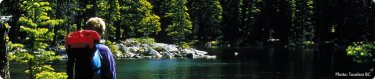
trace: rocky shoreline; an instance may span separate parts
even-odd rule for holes
[[[145,58],[153,58],[157,59],[164,58],[191,58],[196,59],[194,58],[211,59],[216,59],[216,56],[214,55],[209,55],[208,52],[195,49],[196,48],[180,48],[176,45],[172,44],[160,43],[153,42],[151,43],[139,42],[139,40],[132,39],[128,39],[125,41],[117,42],[109,44],[107,42],[107,45],[111,50],[115,58],[120,58],[118,59],[125,58],[136,58],[140,59]],[[59,47],[57,48],[52,48],[52,50],[56,52],[58,54],[62,55],[62,58],[65,59],[67,58],[67,55],[64,47]]]
[[[113,44],[118,52],[115,54],[114,55],[118,58],[184,58],[182,57],[191,58],[199,58],[210,59],[214,59],[217,57],[213,55],[208,55],[208,52],[199,50],[192,48],[186,48],[182,49],[181,47],[179,50],[178,46],[173,44],[159,43],[145,44],[141,44],[135,40],[131,39],[127,39],[126,41],[123,41],[119,43],[115,43]]]

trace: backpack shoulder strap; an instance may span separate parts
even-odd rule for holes
[[[96,47],[98,51],[99,55],[99,56],[102,62],[103,57],[102,56],[102,51],[98,48],[100,48],[100,44],[96,44]]]
[[[94,69],[94,77],[92,78],[96,79],[100,79],[100,75],[102,72],[102,68],[103,64],[101,63],[103,63],[101,54],[100,53],[100,49],[98,47],[100,46],[98,44],[94,45],[96,46],[96,50],[94,54],[92,62],[93,63],[92,67],[93,66],[92,68]]]

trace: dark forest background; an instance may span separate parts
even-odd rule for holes
[[[235,46],[243,47],[250,46],[261,47],[267,45],[275,45],[293,47],[302,47],[319,46],[319,44],[329,44],[346,48],[347,55],[354,56],[354,60],[360,62],[372,61],[375,60],[374,56],[375,42],[375,3],[370,0],[3,0],[0,4],[0,16],[12,16],[10,20],[5,22],[1,21],[0,32],[0,76],[4,78],[9,78],[8,67],[9,69],[8,59],[28,63],[28,71],[26,73],[30,74],[30,78],[39,77],[34,74],[60,74],[60,76],[53,75],[50,77],[66,77],[65,73],[55,73],[48,62],[62,58],[54,53],[53,48],[64,48],[65,36],[70,33],[81,29],[89,18],[94,17],[99,17],[104,19],[106,23],[106,32],[103,36],[108,41],[106,43],[111,49],[115,47],[112,42],[119,42],[131,38],[139,38],[158,42],[178,44],[180,48],[189,45],[204,45],[209,46],[214,45],[226,47]],[[45,73],[38,73],[42,71],[49,71]],[[47,68],[47,70],[36,70],[39,69]],[[47,78],[51,78],[48,76],[41,76]]]
[[[332,43],[340,45],[348,45],[355,41],[374,41],[374,4],[371,0],[77,0],[6,0],[1,3],[2,10],[0,9],[1,15],[13,15],[12,20],[8,23],[12,26],[9,36],[10,40],[14,42],[21,42],[25,36],[20,31],[20,26],[25,26],[28,24],[20,22],[20,18],[25,17],[38,26],[54,26],[49,28],[55,31],[54,42],[56,43],[64,39],[64,34],[57,35],[59,31],[65,31],[68,33],[74,31],[83,27],[85,21],[91,17],[99,17],[104,18],[107,24],[107,39],[114,41],[124,40],[125,38],[146,37],[151,37],[162,42],[177,43],[181,41],[198,41],[200,45],[213,41],[217,42],[222,45],[246,46],[251,45],[260,45],[267,44],[271,42],[278,42],[283,45],[300,46],[305,45],[325,43]],[[49,19],[37,20],[35,16],[40,16],[40,12],[32,11],[42,7],[34,7],[39,2],[48,2],[50,5],[44,5],[52,9],[44,11],[48,14]],[[53,24],[41,24],[41,22],[50,20],[63,20]]]

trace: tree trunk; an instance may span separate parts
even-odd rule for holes
[[[116,39],[114,40],[119,41],[120,41],[121,37],[120,38],[121,32],[121,30],[120,21],[116,21],[114,25],[115,28],[116,26]]]
[[[80,29],[82,28],[81,23],[82,15],[78,15],[76,19],[75,18],[76,27],[77,25],[76,31],[82,30]]]
[[[7,30],[4,25],[5,24],[0,23],[1,24],[0,27],[0,70],[1,68],[0,72],[0,76],[5,79],[10,79],[9,68],[9,63],[7,59],[6,44],[5,46],[6,42],[5,44],[6,40],[5,39],[6,30]]]
[[[57,33],[60,28],[60,25],[56,26],[55,25],[53,32],[54,32],[52,44],[53,48],[55,46],[57,46]]]
[[[97,13],[99,10],[98,9],[97,0],[93,0],[92,4],[93,4],[94,7],[93,12],[93,16],[88,17],[90,18],[93,17],[97,17]],[[86,21],[86,20],[85,19],[85,21]]]

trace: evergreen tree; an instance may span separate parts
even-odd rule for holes
[[[262,13],[264,9],[263,8],[264,5],[263,0],[245,0],[242,2],[242,6],[240,6],[241,12],[241,27],[240,27],[243,31],[239,32],[241,33],[240,39],[238,39],[244,41],[241,43],[252,43],[256,41],[260,41],[264,36],[268,36],[267,35],[261,34],[262,29],[265,29],[265,27],[260,25],[258,25],[262,23],[255,24],[258,22],[262,22],[262,20],[260,20],[265,18],[261,18],[260,14]],[[269,14],[268,16],[270,16]]]
[[[167,34],[167,35],[171,37],[173,42],[178,43],[180,46],[182,41],[186,41],[186,36],[191,33],[192,27],[192,22],[190,21],[190,17],[188,13],[187,12],[188,8],[186,6],[187,0],[171,0],[169,4],[170,4],[171,7],[167,12],[165,17],[170,17],[171,19],[171,24],[166,28]]]
[[[123,26],[125,26],[125,28],[124,32],[128,32],[125,34],[129,37],[149,37],[150,34],[156,33],[160,31],[161,30],[160,25],[160,21],[159,23],[160,17],[153,13],[152,14],[152,9],[153,7],[150,2],[149,2],[146,0],[136,0],[134,1],[124,1],[124,6],[120,7],[122,8],[121,14],[122,12],[121,17],[125,17],[121,20],[123,21]]]
[[[22,3],[19,4],[26,13],[22,15],[18,21],[19,26],[20,25],[21,30],[20,30],[24,37],[22,42],[25,46],[27,50],[28,51],[17,51],[13,54],[11,54],[10,59],[22,62],[28,63],[28,68],[25,72],[29,74],[31,79],[38,77],[38,74],[53,73],[54,73],[52,68],[45,62],[52,61],[58,59],[60,59],[60,56],[56,56],[54,52],[53,51],[45,50],[49,47],[49,43],[51,43],[54,35],[53,30],[54,27],[60,24],[64,21],[60,19],[53,19],[48,15],[48,11],[51,11],[52,9],[50,6],[49,2],[40,1],[36,0],[22,0]],[[56,75],[59,74],[64,74],[62,73],[56,73]]]
[[[164,31],[167,29],[168,25],[171,25],[172,21],[171,23],[172,18],[170,17],[164,17],[167,15],[168,11],[169,10],[174,6],[170,6],[171,0],[150,0],[150,4],[151,2],[153,6],[154,5],[153,11],[156,15],[160,16],[160,25],[161,31],[157,34],[155,38],[156,38],[156,40],[163,42],[169,42],[171,41],[168,36],[167,33],[167,31]]]
[[[238,45],[242,42],[237,38],[240,36],[240,32],[241,28],[240,29],[241,21],[240,9],[240,5],[242,1],[243,0],[221,0],[222,5],[223,9],[223,12],[222,17],[223,15],[222,27],[221,29],[223,38],[221,39],[225,42],[222,43],[229,44],[233,44]]]
[[[313,0],[306,0],[308,1],[302,0],[292,0],[290,1],[291,19],[291,25],[289,40],[289,45],[295,46],[310,45],[314,43],[313,41],[314,37],[314,29],[312,17],[314,12],[313,9]]]
[[[138,33],[139,32],[143,37],[147,37],[152,33],[156,33],[160,31],[161,30],[160,25],[160,21],[159,23],[160,17],[153,13],[152,14],[152,10],[153,6],[146,0],[139,0],[139,2],[141,6],[142,7],[140,7],[136,9],[141,12],[141,16],[142,18],[138,24],[137,23],[138,27],[136,27]]]
[[[140,19],[138,14],[139,14],[136,8],[139,7],[139,6],[135,0],[121,0],[119,1],[120,5],[120,9],[121,17],[120,15],[121,19],[120,18],[121,22],[120,26],[121,26],[123,30],[122,32],[123,32],[121,36],[124,38],[135,37],[136,33],[135,35],[135,30],[134,26],[135,27],[137,23],[137,19],[138,20]]]
[[[206,42],[214,40],[219,36],[221,32],[220,27],[221,29],[220,24],[222,20],[222,12],[223,10],[219,1],[220,0],[190,0],[188,4],[190,10],[189,11],[190,15],[191,14],[192,23],[193,21],[192,26],[193,28],[191,37],[193,37],[196,39]]]
[[[109,25],[112,25],[112,27],[116,27],[115,31],[113,31],[113,29],[110,31],[115,32],[115,34],[111,33],[111,34],[116,36],[115,37],[116,41],[119,41],[122,37],[121,38],[121,33],[120,18],[121,20],[120,5],[119,0],[111,0],[109,1],[110,3],[110,11],[109,11],[110,13],[108,14],[109,18],[109,22],[108,20]],[[106,33],[109,34],[110,34],[110,33]],[[109,36],[108,34],[107,36]]]

